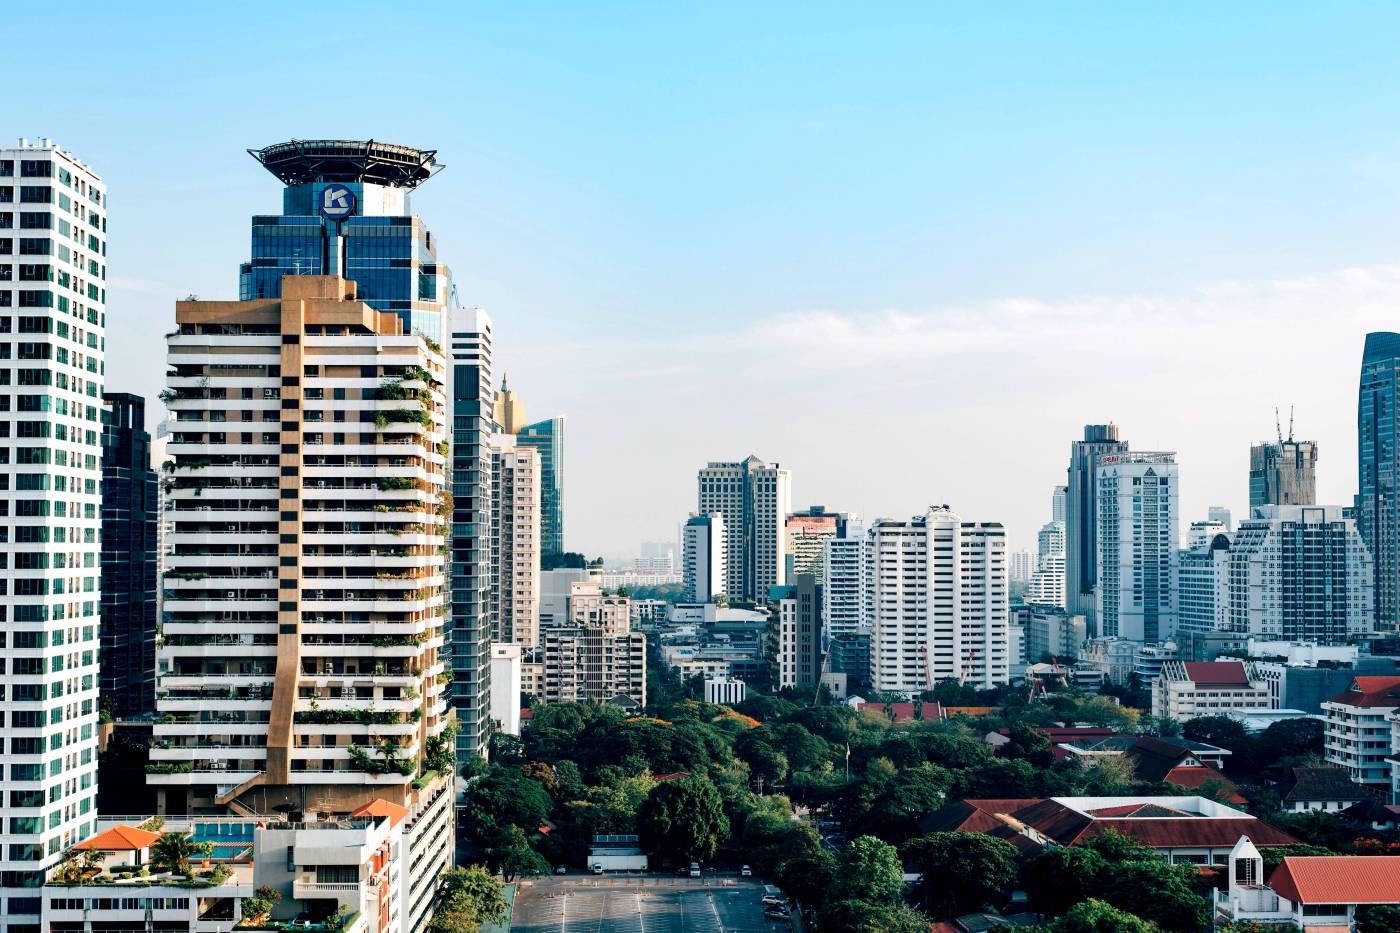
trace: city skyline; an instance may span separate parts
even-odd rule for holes
[[[1366,331],[1390,329],[1400,290],[1394,255],[1396,103],[1383,95],[1397,66],[1375,50],[1385,29],[1362,32],[1308,11],[1238,13],[1203,36],[1154,11],[1115,11],[1093,31],[1067,36],[1047,10],[1000,16],[896,7],[853,24],[836,10],[744,10],[750,34],[791,47],[756,57],[728,45],[733,6],[700,13],[613,11],[541,22],[505,9],[449,14],[420,49],[435,80],[406,101],[386,87],[358,97],[376,112],[307,104],[284,88],[310,79],[351,35],[312,9],[280,12],[278,25],[306,50],[270,74],[244,68],[246,51],[268,41],[249,18],[214,10],[198,25],[172,18],[125,22],[93,6],[80,13],[106,40],[73,66],[73,81],[104,86],[110,105],[53,109],[36,98],[10,108],[15,133],[54,139],[104,172],[125,237],[113,244],[109,389],[154,399],[175,298],[236,294],[233,261],[245,255],[247,216],[277,211],[279,188],[243,151],[350,123],[338,133],[434,147],[448,168],[416,195],[465,303],[492,313],[514,385],[536,413],[569,412],[569,550],[630,557],[639,541],[670,536],[692,507],[691,471],[727,451],[752,452],[793,469],[793,502],[902,520],[942,501],[1005,523],[1012,548],[1030,547],[1043,520],[1043,487],[1061,484],[1068,445],[1085,424],[1115,420],[1136,447],[1179,452],[1183,524],[1217,503],[1245,515],[1249,445],[1272,437],[1274,407],[1295,405],[1298,434],[1319,441],[1318,503],[1348,505],[1355,490],[1355,375]],[[878,490],[824,442],[833,436],[894,453]],[[617,425],[645,424],[648,441],[629,445],[629,496],[617,496]],[[152,84],[141,67],[154,47],[188,82]],[[162,228],[195,203],[198,235],[171,237]],[[598,53],[625,18],[627,57]],[[760,394],[781,417],[742,416]],[[179,160],[151,158],[151,141],[179,146]],[[364,62],[369,81],[393,77],[393,64]],[[981,61],[993,50],[1014,50],[995,75]],[[463,107],[460,122],[437,118],[446,101]],[[964,450],[956,460],[937,456],[949,437]],[[1078,358],[1094,378],[1064,379]],[[1289,377],[1308,371],[1307,395]],[[37,13],[16,11],[19,31]],[[39,50],[16,50],[22,66]]]

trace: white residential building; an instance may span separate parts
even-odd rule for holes
[[[541,495],[540,450],[517,444],[515,435],[497,434],[489,442],[492,463],[491,538],[491,613],[494,642],[511,642],[528,647],[537,646],[539,633],[541,539]]]
[[[724,517],[721,512],[705,514],[692,514],[683,527],[683,553],[682,558],[683,582],[687,601],[693,603],[709,602],[713,596],[723,593],[728,585],[726,560],[728,555]]]
[[[1357,908],[1370,905],[1400,905],[1400,856],[1369,855],[1323,856],[1286,856],[1266,880],[1262,855],[1248,836],[1241,836],[1230,854],[1226,874],[1228,889],[1215,891],[1212,908],[1215,922],[1224,919],[1234,926],[1265,930],[1276,928],[1331,933],[1356,929]]]
[[[496,643],[491,645],[490,682],[490,715],[498,730],[505,734],[519,736],[521,727],[522,667],[522,646],[516,643]]]
[[[1187,532],[1187,550],[1206,546],[1220,534],[1229,535],[1230,529],[1226,522],[1212,519],[1191,522]]]
[[[1194,533],[1198,525],[1208,524],[1224,528],[1222,523],[1198,523],[1193,524],[1192,546],[1179,553],[1178,585],[1179,589],[1178,612],[1178,631],[1194,633],[1225,631],[1229,624],[1228,612],[1229,600],[1228,578],[1231,542],[1230,535],[1222,530],[1199,539]]]
[[[733,705],[743,702],[747,696],[747,684],[741,680],[712,678],[705,680],[704,687],[705,702],[720,705]]]
[[[1027,603],[1061,609],[1065,609],[1065,555],[1061,552],[1040,555],[1039,564],[1029,583],[1026,596]]]
[[[1040,663],[1046,656],[1069,663],[1078,658],[1085,643],[1087,632],[1087,621],[1083,615],[1074,615],[1033,605],[1026,610],[1026,654],[1028,663]]]
[[[454,779],[444,660],[447,420],[444,356],[425,336],[404,333],[400,318],[356,300],[355,283],[332,276],[287,275],[277,299],[177,302],[175,331],[168,336],[171,391],[174,531],[169,535],[157,717],[149,774],[165,813],[271,814],[282,804],[342,815],[378,798],[413,810]],[[451,815],[431,832],[452,833]]]
[[[88,166],[46,139],[0,148],[0,398],[5,413],[0,441],[4,483],[0,496],[7,522],[0,540],[0,580],[6,636],[0,647],[5,676],[0,705],[5,743],[0,753],[0,788],[6,817],[0,844],[0,930],[39,930],[41,908],[38,886],[65,851],[90,834],[94,826],[96,793],[103,459],[102,432],[108,198],[103,180]]]
[[[1346,691],[1321,704],[1325,718],[1324,756],[1327,761],[1346,769],[1354,782],[1390,789],[1393,782],[1391,755],[1393,731],[1391,719],[1400,709],[1400,676],[1357,676]]]
[[[786,584],[787,537],[783,523],[791,510],[791,476],[788,470],[751,456],[741,462],[712,462],[698,472],[698,515],[720,514],[724,517],[726,557],[725,565],[726,579],[725,593],[733,599],[760,601],[767,597],[769,587]]]
[[[1010,553],[1008,567],[1009,580],[1013,581],[1019,584],[1028,584],[1037,569],[1037,554],[1029,550],[1022,549]]]
[[[1373,605],[1372,561],[1352,519],[1344,517],[1341,506],[1265,505],[1253,508],[1251,518],[1240,523],[1230,545],[1228,579],[1228,622],[1230,630],[1264,639],[1337,644],[1371,633],[1374,622]]]
[[[1182,722],[1198,717],[1224,715],[1228,713],[1268,710],[1271,706],[1268,684],[1258,675],[1252,663],[1237,661],[1187,662],[1172,660],[1163,664],[1161,672],[1151,684],[1153,716],[1164,716]]]
[[[829,637],[868,634],[872,624],[871,592],[872,588],[869,538],[864,523],[852,517],[836,537],[824,540],[823,589],[823,617]]]
[[[917,694],[946,679],[956,679],[976,687],[991,687],[1009,680],[1007,551],[1004,528],[1000,523],[966,522],[944,505],[907,521],[879,520],[871,528],[871,559],[873,567],[873,626],[871,642],[871,678],[873,690]]]
[[[1100,457],[1094,473],[1097,496],[1097,538],[1098,542],[1097,631],[1103,636],[1118,636],[1141,642],[1158,642],[1175,634],[1177,620],[1178,520],[1177,464],[1172,453],[1131,451]]]

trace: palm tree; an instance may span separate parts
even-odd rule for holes
[[[185,834],[176,832],[168,832],[161,835],[152,846],[151,855],[152,864],[158,869],[180,874],[186,871],[188,862],[192,857],[209,855],[213,848],[212,843],[197,841]]]

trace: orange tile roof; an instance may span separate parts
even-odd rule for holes
[[[385,816],[389,818],[391,828],[395,826],[408,815],[409,809],[382,799],[378,798],[351,812],[351,816]]]
[[[1345,692],[1331,698],[1329,702],[1361,707],[1400,707],[1400,676],[1357,676]]]
[[[1400,904],[1400,856],[1292,856],[1285,858],[1270,878],[1268,884],[1277,894],[1295,903],[1316,904]]]
[[[159,833],[151,832],[134,827],[120,825],[107,830],[76,846],[77,849],[115,851],[138,850],[150,846],[160,837]]]

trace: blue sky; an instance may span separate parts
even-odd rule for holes
[[[900,516],[946,501],[972,518],[1006,521],[1017,544],[1031,544],[1080,424],[1116,418],[1135,447],[1180,451],[1185,520],[1217,502],[1243,510],[1248,443],[1271,434],[1274,404],[1297,404],[1299,431],[1321,441],[1321,498],[1345,502],[1354,487],[1354,384],[1365,329],[1400,326],[1396,261],[1400,192],[1399,7],[1382,4],[603,4],[73,4],[62,19],[36,6],[6,12],[9,34],[35,39],[12,49],[9,71],[36,93],[5,98],[8,136],[52,137],[101,171],[112,190],[108,387],[155,394],[175,297],[234,297],[251,214],[278,208],[278,185],[242,151],[295,136],[371,137],[438,149],[447,167],[414,201],[436,233],[465,303],[485,305],[497,320],[498,358],[535,417],[568,411],[568,545],[623,556],[641,540],[669,537],[693,501],[694,470],[706,460],[758,454],[794,469],[796,502]]]

